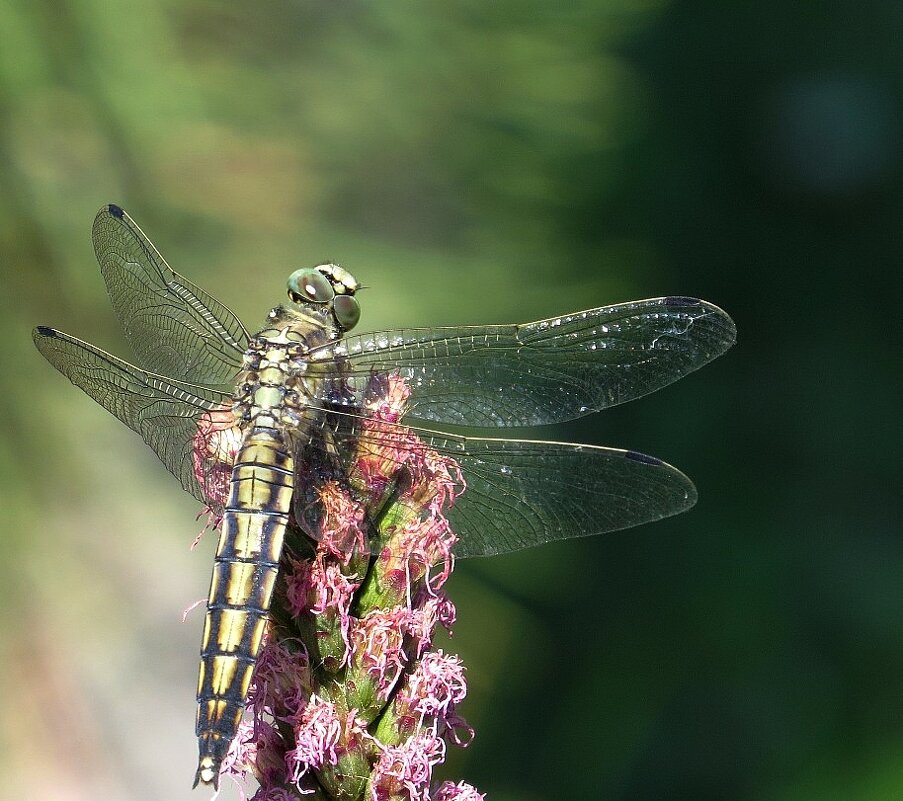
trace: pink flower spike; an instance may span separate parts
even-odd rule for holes
[[[432,795],[432,801],[485,801],[485,794],[477,791],[473,786],[462,781],[456,784],[446,780]]]
[[[442,650],[425,654],[408,679],[407,694],[410,698],[412,708],[421,714],[442,718],[465,698],[467,690],[463,664],[459,656],[443,654]]]
[[[436,491],[436,495],[431,504],[432,511],[438,511],[453,504],[458,495],[462,494],[466,488],[466,482],[458,464],[450,457],[441,455],[432,450],[427,450],[424,459],[425,468],[430,476],[432,485]]]
[[[453,569],[454,561],[452,549],[457,541],[446,520],[439,514],[433,514],[425,519],[412,521],[392,539],[391,546],[396,558],[405,560],[413,577],[418,578],[428,573],[434,565],[442,565],[439,575],[427,580],[433,589],[438,589],[447,579]]]
[[[403,607],[387,610],[377,609],[370,612],[356,624],[351,633],[352,662],[368,673],[375,682],[379,692],[385,699],[397,680],[406,663],[403,647],[405,634],[411,619],[411,612]]]
[[[256,752],[255,773],[263,787],[277,786],[288,781],[285,756],[286,752],[286,745],[281,735],[274,725],[261,719],[259,715],[255,714],[254,721]]]
[[[236,420],[231,408],[226,406],[205,413],[198,420],[197,431],[194,437],[192,453],[194,476],[208,501],[207,509],[213,513],[224,506],[229,492],[232,467],[242,442],[242,431],[236,424]]]
[[[293,617],[298,617],[304,612],[309,611],[312,586],[312,561],[305,559],[296,559],[286,554],[283,561],[288,567],[283,573],[286,599],[289,610]]]
[[[241,801],[246,799],[243,783],[258,777],[263,787],[285,782],[284,744],[280,735],[272,725],[256,718],[252,720],[244,719],[239,725],[238,732],[220,769],[220,776],[230,778],[236,785]],[[259,791],[253,798],[261,797]]]
[[[305,773],[310,769],[318,770],[325,764],[335,765],[339,759],[336,750],[342,731],[342,727],[335,705],[313,694],[300,716],[295,727],[296,748],[286,753],[286,761],[290,768],[292,781],[297,784]]]
[[[425,731],[397,746],[387,747],[382,751],[371,776],[370,785],[371,801],[381,801],[406,792],[411,801],[429,801],[428,789],[431,780],[433,767],[443,761],[445,756],[445,746],[442,740],[430,731]]]
[[[341,619],[343,638],[347,645],[347,633],[351,600],[360,583],[343,574],[339,564],[331,560],[327,561],[323,554],[318,554],[314,561],[290,559],[291,571],[287,571],[285,576],[286,596],[291,614],[296,618],[306,611],[319,616],[330,610],[337,612]]]
[[[404,412],[411,393],[411,389],[397,371],[380,378],[379,385],[368,388],[368,392],[372,397],[366,403],[367,408],[372,412],[374,417],[382,421],[393,423],[397,422]]]
[[[326,554],[338,558],[346,565],[355,552],[364,553],[367,549],[366,533],[367,529],[365,507],[359,502],[354,500],[346,490],[334,481],[327,481],[319,489],[319,497],[322,513],[321,523],[315,537],[318,542],[318,554]]]
[[[323,559],[317,558],[311,576],[314,592],[314,596],[310,611],[315,614],[322,614],[331,609],[336,610],[341,616],[344,622],[343,631],[347,628],[347,620],[352,599],[359,583],[344,575],[338,563],[331,562],[325,565]]]
[[[255,732],[255,724],[252,720],[243,719],[239,724],[238,731],[231,743],[226,757],[223,761],[220,768],[220,777],[227,777],[232,779],[238,787],[238,791],[242,800],[246,798],[241,782],[253,776],[253,770],[257,755],[257,748]]]
[[[432,636],[437,626],[442,626],[450,635],[456,619],[456,609],[453,603],[443,591],[436,591],[424,583],[415,598],[415,617],[409,629],[410,633],[419,639],[418,648],[418,657],[431,646]]]
[[[291,714],[304,707],[311,689],[312,680],[308,656],[303,650],[292,651],[279,642],[267,639],[256,664],[247,706],[259,717],[264,711],[280,716]]]

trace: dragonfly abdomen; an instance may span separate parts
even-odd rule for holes
[[[220,766],[237,731],[247,698],[254,666],[260,651],[278,570],[278,564],[292,500],[293,459],[282,435],[273,428],[254,427],[246,436],[233,468],[229,498],[223,513],[221,535],[216,554],[202,640],[197,699],[198,703],[196,732],[199,740],[199,763],[195,781],[216,785]]]

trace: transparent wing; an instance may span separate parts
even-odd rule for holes
[[[39,351],[50,363],[73,383],[142,437],[186,490],[205,504],[211,501],[208,483],[209,464],[198,460],[198,433],[211,418],[232,402],[229,396],[211,389],[171,380],[139,369],[85,342],[51,328],[40,326],[33,330],[33,339]]]
[[[187,382],[211,385],[224,385],[232,382],[248,344],[248,333],[237,317],[221,303],[171,269],[133,220],[119,207],[112,204],[102,207],[95,218],[92,235],[95,251],[113,306],[140,365],[153,372]]]
[[[346,439],[355,453],[378,461],[393,457],[400,469],[406,460],[430,450],[453,459],[461,469],[466,487],[446,514],[459,542],[454,551],[459,557],[484,556],[509,552],[549,542],[604,533],[643,524],[688,510],[696,502],[697,494],[692,481],[680,471],[658,459],[631,451],[569,443],[506,439],[463,437],[406,426],[394,426],[380,423],[377,431],[350,415],[345,416],[344,430],[332,436]],[[410,444],[410,432],[416,434],[417,444]]]
[[[698,497],[692,481],[680,471],[658,459],[631,451],[567,443],[469,438],[450,441],[443,450],[458,461],[466,477],[467,488],[450,509],[448,518],[460,541],[455,552],[461,557],[494,555],[548,542],[604,533],[655,521],[690,509]]]
[[[648,394],[692,372],[723,353],[735,342],[736,330],[732,319],[718,307],[695,298],[665,297],[608,306],[525,324],[400,330],[349,337],[325,347],[346,360],[340,369],[358,396],[374,373],[398,373],[413,390],[406,419],[479,427],[531,426],[565,421]]]
[[[340,444],[344,453],[392,461],[395,470],[428,451],[453,458],[461,469],[467,486],[447,514],[459,541],[456,552],[459,556],[493,555],[562,539],[602,533],[653,521],[691,508],[697,496],[691,481],[681,472],[659,460],[629,451],[567,443],[464,437],[378,421],[375,430],[371,419],[333,408],[323,410],[322,425],[329,425],[329,436],[311,439],[324,451],[311,465],[317,473],[331,464],[336,469],[334,446]],[[221,507],[231,470],[230,453],[234,454],[240,440],[231,427],[230,396],[212,389],[178,382],[138,369],[87,343],[50,328],[37,327],[33,335],[36,346],[53,366],[142,437],[190,494],[216,509]]]

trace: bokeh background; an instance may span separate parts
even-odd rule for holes
[[[442,776],[468,779],[496,801],[554,799],[880,800],[903,797],[903,554],[900,447],[903,172],[903,6],[898,2],[721,2],[643,1],[406,3],[174,0],[140,3],[89,0],[7,0],[0,5],[0,502],[0,797],[23,799],[190,799],[195,757],[193,701],[200,611],[181,622],[181,611],[206,593],[213,538],[191,551],[197,508],[138,439],[54,372],[31,347],[31,326],[51,323],[127,356],[93,258],[89,229],[97,207],[112,200],[127,208],[176,268],[215,294],[253,327],[281,296],[287,271],[328,257],[342,261],[369,285],[362,329],[403,325],[521,321],[618,301],[667,294],[699,295],[728,309],[739,325],[739,345],[716,363],[658,394],[542,435],[640,449],[677,464],[697,481],[701,499],[694,512],[644,528],[461,565],[450,587],[460,615],[452,643],[469,665],[470,696],[461,709],[478,731],[473,746],[452,756]]]

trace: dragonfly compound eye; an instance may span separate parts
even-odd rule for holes
[[[360,306],[357,300],[350,295],[337,295],[333,303],[333,309],[336,320],[340,327],[345,331],[351,330],[358,323],[361,313]]]
[[[327,303],[335,297],[335,292],[329,280],[320,272],[315,269],[300,269],[291,274],[287,283],[289,297],[293,302],[300,303],[308,302],[319,303]]]

